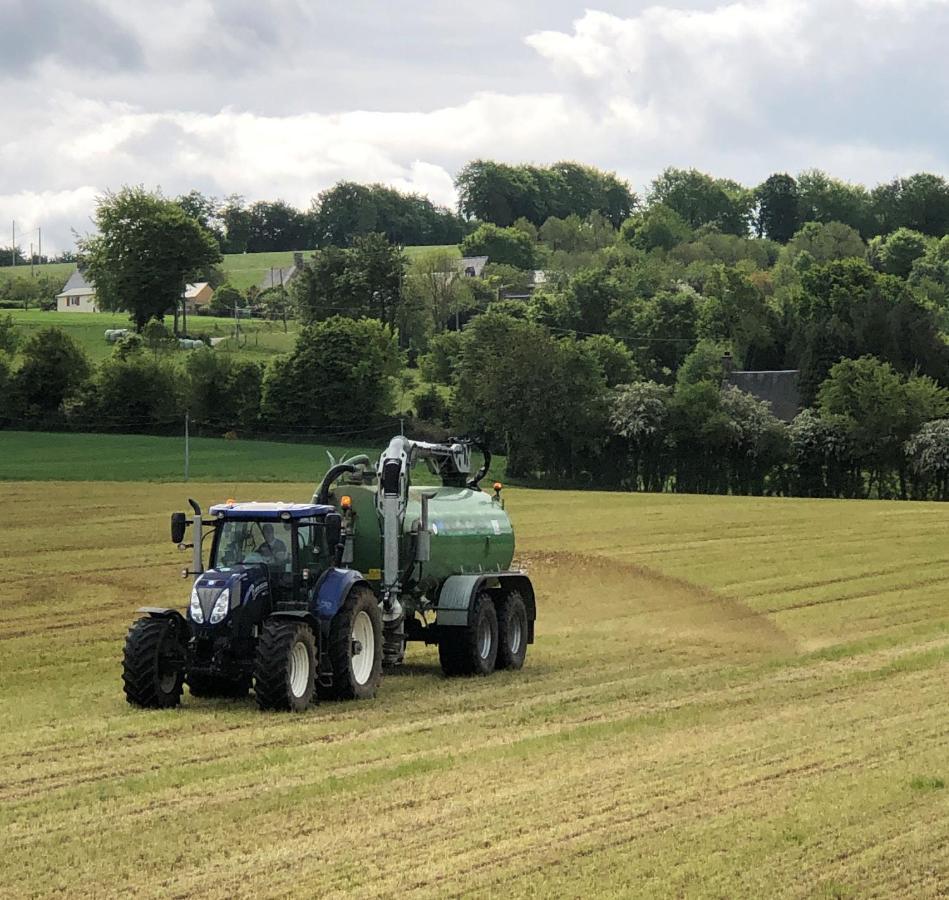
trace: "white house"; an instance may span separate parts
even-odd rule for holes
[[[57,296],[57,310],[61,312],[79,312],[83,313],[98,312],[95,290],[92,284],[88,282],[77,268],[71,275],[63,289]]]

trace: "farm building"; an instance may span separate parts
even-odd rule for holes
[[[260,292],[274,288],[288,287],[291,282],[304,268],[303,252],[294,252],[292,265],[285,267],[271,267],[257,287]]]
[[[780,420],[790,423],[802,409],[798,384],[799,370],[769,370],[767,371],[731,371],[726,376],[726,382],[753,396],[757,399],[768,403],[774,416]]]
[[[213,290],[207,282],[200,282],[198,283],[190,283],[186,285],[182,296],[189,312],[199,308],[205,308],[210,305],[213,294]]]
[[[98,311],[94,287],[77,268],[70,276],[62,291],[57,296],[57,311],[62,312],[69,312],[90,313]]]
[[[485,267],[489,260],[489,256],[479,256],[475,257],[462,257],[457,262],[458,270],[464,275],[468,277],[481,277]]]

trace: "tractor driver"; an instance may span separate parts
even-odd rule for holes
[[[255,552],[266,559],[275,563],[280,564],[286,560],[287,556],[287,547],[285,542],[275,536],[275,530],[272,524],[267,523],[263,525],[261,530],[264,539],[263,543],[258,546]]]

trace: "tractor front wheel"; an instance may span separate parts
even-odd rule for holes
[[[370,699],[375,696],[382,676],[383,638],[383,622],[378,602],[371,590],[365,587],[354,587],[331,622],[329,637],[329,657],[332,668],[332,686],[326,689],[327,696],[333,699]]]
[[[256,700],[259,708],[263,710],[288,710],[298,712],[305,710],[312,702],[315,694],[317,650],[313,631],[307,623],[294,619],[278,619],[269,619],[264,623],[258,643],[254,676]]]
[[[475,598],[470,617],[470,624],[465,627],[447,627],[442,630],[439,639],[439,656],[442,669],[446,676],[467,675],[489,675],[494,670],[498,652],[498,619],[494,604],[489,594],[481,593]]]
[[[183,652],[174,623],[166,618],[143,617],[136,621],[130,629],[126,637],[123,660],[123,680],[126,699],[130,704],[145,708],[169,708],[179,705],[182,693],[183,673]]]

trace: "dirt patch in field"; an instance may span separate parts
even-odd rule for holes
[[[584,627],[651,633],[673,638],[677,636],[695,638],[718,644],[756,649],[771,653],[786,653],[795,651],[794,642],[771,618],[732,598],[722,596],[707,588],[637,565],[603,557],[565,552],[536,552],[519,555],[517,562],[529,571],[537,590],[539,617],[544,621],[544,632],[571,629],[582,621]]]

